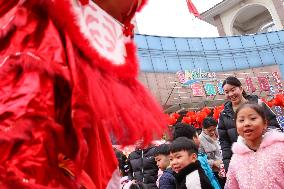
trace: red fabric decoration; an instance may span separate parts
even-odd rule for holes
[[[277,106],[282,106],[283,108],[284,104],[284,95],[282,94],[277,94],[274,99],[275,99],[275,101],[274,105]]]
[[[273,107],[275,105],[270,101],[266,103],[269,107]]]
[[[139,0],[137,1],[141,4],[138,6],[137,12],[138,10],[138,12],[142,10],[145,5],[147,4],[148,0]]]
[[[186,0],[189,11],[189,12],[193,14],[194,16],[199,18],[200,16],[199,12],[198,11],[194,5],[191,0]]]
[[[124,27],[123,34],[126,36],[130,36],[132,39],[134,36],[134,28],[135,26],[133,24],[129,23],[127,24],[125,24]]]
[[[196,122],[200,125],[200,129],[202,127],[202,123],[204,118],[208,116],[209,115],[205,112],[200,111],[200,112],[197,113],[197,115]]]
[[[172,118],[173,116],[176,120],[177,119],[180,117],[180,114],[179,114],[175,112],[175,113],[172,114]]]
[[[224,105],[220,105],[222,106],[218,106],[214,108],[213,113],[214,111],[213,115],[214,119],[218,120],[221,112],[223,111],[224,107]]]
[[[183,123],[192,124],[192,121],[193,123],[192,117],[183,117],[182,122]]]
[[[201,111],[207,113],[205,114],[210,114],[211,112],[211,111],[208,107],[204,107]]]
[[[206,116],[207,117],[210,114],[212,110],[207,107],[205,107],[200,110],[201,111],[195,112],[189,111],[187,112],[185,117],[183,117],[182,122],[185,123],[192,125],[197,128],[201,128],[202,126],[202,122]],[[277,106],[279,106],[284,107],[284,94],[277,94],[272,100],[268,101],[267,101],[263,98],[260,100],[265,103],[270,107]],[[219,119],[220,114],[223,110],[224,109],[224,105],[220,105],[213,108],[213,118],[217,120]],[[173,112],[172,117],[176,122],[175,116],[177,117],[180,115],[176,113],[174,113]]]
[[[79,0],[82,5],[87,5],[89,2],[89,0]]]
[[[76,20],[69,0],[55,0],[51,1],[39,0],[24,1],[22,6],[17,5],[18,0],[10,1],[0,1],[0,60],[2,60],[0,70],[0,113],[1,117],[0,124],[0,188],[14,188],[37,189],[60,188],[76,189],[81,187],[100,189],[105,189],[117,167],[117,162],[110,139],[110,131],[121,144],[132,144],[139,139],[143,139],[145,145],[150,143],[154,136],[161,137],[166,129],[166,121],[160,106],[137,80],[138,66],[136,54],[136,47],[132,41],[124,45],[127,54],[124,65],[115,65],[99,53],[82,33]],[[18,12],[14,19],[10,19],[14,15],[14,11]]]
[[[169,114],[167,118],[168,122],[169,123],[167,124],[171,126],[175,124],[177,120],[174,116],[169,116]]]

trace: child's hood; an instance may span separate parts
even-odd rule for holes
[[[284,133],[281,132],[277,130],[273,129],[272,129],[268,131],[263,135],[263,139],[261,143],[259,148],[264,148],[269,146],[273,144],[279,142],[283,142],[284,144]],[[232,150],[234,154],[244,154],[252,151],[252,150],[248,148],[248,147],[245,143],[244,138],[243,138],[240,136],[239,135],[237,142],[234,143],[232,147]]]

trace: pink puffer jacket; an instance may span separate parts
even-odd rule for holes
[[[233,154],[229,167],[225,189],[283,189],[284,187],[284,133],[279,132],[275,130],[271,130],[266,133],[263,137],[263,139],[259,149],[255,152],[248,148],[245,143],[243,138],[239,136],[238,141],[234,143],[232,148]]]

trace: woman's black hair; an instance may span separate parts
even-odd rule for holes
[[[181,151],[187,151],[189,155],[190,154],[194,154],[192,153],[198,154],[198,148],[196,144],[195,145],[194,141],[189,139],[185,137],[180,137],[176,139],[170,144],[170,153],[173,153]]]
[[[216,127],[218,123],[217,122],[213,117],[210,116],[203,119],[205,120],[203,120],[202,125],[203,129],[207,129],[212,126],[215,126]]]
[[[237,120],[238,112],[239,114],[240,110],[244,109],[244,108],[248,107],[256,111],[258,115],[260,115],[264,122],[268,121],[267,120],[265,113],[264,108],[257,103],[253,102],[246,102],[240,106],[236,111],[235,116],[235,120]]]
[[[223,87],[227,84],[232,85],[238,87],[242,87],[242,84],[239,79],[233,76],[230,76],[226,78],[223,82],[222,87]],[[246,92],[243,90],[242,94],[245,99],[247,96]]]
[[[182,122],[175,124],[173,127],[173,139],[175,139],[179,137],[185,137],[189,139],[193,140],[194,137],[197,137],[197,131],[195,127],[186,123],[180,123]]]
[[[115,152],[116,157],[119,163],[119,169],[121,172],[122,176],[126,176],[129,170],[129,167],[127,163],[127,159],[126,155],[123,154],[123,152],[115,148],[113,148]]]

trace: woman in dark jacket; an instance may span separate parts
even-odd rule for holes
[[[155,147],[150,147],[146,149],[137,149],[129,154],[128,158],[129,166],[129,171],[128,176],[130,180],[135,180],[139,182],[143,182],[146,185],[148,189],[158,189],[156,183],[156,181],[158,177],[158,168],[154,159]]]
[[[223,160],[226,171],[228,170],[229,163],[232,156],[231,148],[233,143],[237,141],[238,135],[236,130],[235,119],[235,112],[238,107],[242,104],[248,101],[258,103],[264,107],[266,116],[268,120],[268,125],[273,128],[280,128],[280,127],[276,119],[276,115],[272,111],[266,104],[260,101],[256,95],[247,95],[244,90],[240,81],[235,77],[229,77],[225,79],[222,85],[225,93],[225,96],[229,101],[225,103],[224,110],[221,112],[218,123],[218,127],[219,139],[222,151]]]
[[[127,159],[126,155],[121,151],[115,148],[113,148],[115,152],[115,154],[119,164],[119,170],[122,177],[126,176],[128,175],[129,167],[128,169]]]

